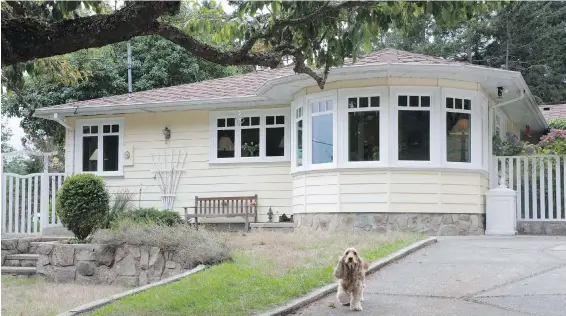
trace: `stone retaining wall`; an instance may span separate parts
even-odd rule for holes
[[[528,235],[566,235],[566,221],[517,221],[517,229],[519,234]]]
[[[346,231],[350,232],[365,231],[371,231],[384,233],[393,231],[425,233],[429,235],[443,235],[447,236],[460,235],[483,235],[485,230],[485,214],[445,214],[411,213],[323,213],[321,214],[294,214],[294,225],[295,231]]]
[[[37,273],[45,277],[48,281],[63,282],[71,282],[97,284],[119,284],[130,287],[141,286],[188,270],[193,267],[184,265],[175,261],[175,251],[168,251],[155,247],[141,247],[128,245],[118,246],[91,244],[75,244],[39,243],[36,252],[39,256],[37,264]]]
[[[23,238],[18,238],[2,239],[1,244],[1,265],[5,265],[6,257],[7,255],[18,254],[23,254],[30,253],[30,248],[32,243],[40,241],[40,237],[21,237]],[[23,266],[30,266],[29,264]]]

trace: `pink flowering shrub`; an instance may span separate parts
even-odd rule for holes
[[[538,145],[540,154],[553,155],[566,155],[566,130],[553,129],[546,135],[542,136]]]

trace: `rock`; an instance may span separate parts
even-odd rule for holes
[[[518,232],[521,234],[530,234],[531,232],[531,226],[530,224],[526,222],[521,222],[523,223],[519,223],[518,228]]]
[[[141,255],[140,250],[140,248],[135,246],[127,246],[128,250],[134,257],[135,258],[139,259]]]
[[[1,249],[4,250],[15,250],[17,246],[18,240],[16,239],[5,239],[1,240]]]
[[[420,215],[416,214],[413,214],[409,216],[408,221],[407,229],[412,232],[418,232],[421,228],[421,219]]]
[[[94,264],[88,261],[82,261],[77,264],[77,273],[83,276],[90,276],[94,275],[95,267],[94,269]]]
[[[115,264],[119,276],[133,276],[137,275],[136,266],[136,262],[134,257],[132,254],[128,254],[120,261]]]
[[[115,269],[102,265],[102,266],[97,267],[95,274],[96,275],[97,275],[100,282],[104,284],[111,284],[115,281],[117,277],[117,273]]]
[[[443,216],[440,214],[435,214],[431,215],[430,227],[436,229],[438,229],[442,222]]]
[[[454,225],[445,225],[441,227],[438,233],[438,235],[443,236],[455,236],[459,235],[459,231],[457,227]]]
[[[44,255],[40,254],[37,261],[37,265],[38,267],[41,266],[50,265],[50,260],[48,255]]]
[[[460,217],[460,221],[471,222],[471,218],[470,215],[465,214],[461,214]]]
[[[451,224],[453,223],[452,216],[453,215],[447,214],[446,214],[442,216],[442,224]]]
[[[97,265],[102,265],[110,267],[112,265],[114,261],[114,257],[116,250],[115,246],[109,245],[103,245],[95,249],[95,257]]]
[[[460,231],[460,235],[468,235],[469,230],[470,232],[470,227],[471,223],[467,221],[460,221],[458,225],[459,231]]]
[[[159,278],[162,276],[165,266],[165,259],[158,247],[158,251],[155,255],[151,254],[153,250],[153,249],[150,251],[150,257],[148,273],[149,277],[155,277]]]
[[[76,249],[75,260],[78,261],[96,261],[96,258],[97,248],[99,248],[99,245],[81,245],[80,249]]]
[[[470,230],[476,230],[479,226],[479,220],[478,215],[472,215],[471,218]]]
[[[45,278],[47,281],[52,282],[54,281],[54,270],[53,266],[49,265],[46,265],[42,266],[38,265],[37,268],[37,274]]]
[[[534,223],[530,223],[531,227],[531,229],[532,233],[538,235],[542,235],[543,233],[543,223],[541,222],[532,222]]]
[[[372,227],[372,230],[370,231],[376,232],[382,234],[384,234],[388,232],[388,230],[386,226],[380,225],[381,226],[376,226]]]
[[[25,267],[36,267],[37,261],[35,260],[21,260],[20,262],[20,266]]]
[[[371,223],[370,215],[364,214],[357,214],[355,218],[355,223],[354,230],[357,231],[370,231],[372,226]]]
[[[374,214],[372,220],[374,225],[381,225],[387,223],[388,220],[392,220],[392,217],[389,217],[388,214]]]
[[[51,263],[55,266],[61,267],[68,266],[72,266],[74,262],[74,255],[75,251],[73,247],[69,245],[56,245],[53,249],[51,255]]]
[[[171,269],[175,268],[176,264],[174,261],[167,261],[165,266],[167,267],[165,268]]]
[[[76,267],[72,266],[74,267],[54,267],[54,278],[55,282],[71,282],[75,280],[76,268]]]
[[[143,270],[145,270],[149,268],[149,249],[146,247],[142,247],[140,252],[140,268]]]
[[[456,224],[457,223],[459,222],[460,215],[458,214],[454,214],[450,215],[452,216],[452,223]]]
[[[172,265],[168,265],[173,268],[167,268],[163,273],[162,278],[165,278],[179,274],[180,274],[181,270],[181,265],[177,263],[173,262],[172,263]],[[168,261],[169,264],[171,261]]]
[[[331,215],[320,214],[316,216],[318,217],[319,229],[321,231],[328,231],[330,226],[331,220]]]
[[[132,276],[120,276],[115,279],[114,284],[118,284],[123,286],[126,287],[137,287],[138,285],[138,277]]]
[[[146,271],[141,271],[139,276],[139,280],[138,285],[140,286],[147,285],[149,281],[148,280],[148,276]]]
[[[19,260],[8,259],[4,261],[3,265],[11,267],[16,267],[20,266],[20,260]]]
[[[114,262],[117,263],[121,261],[127,254],[128,253],[126,247],[120,247],[116,249],[115,253],[115,257]]]
[[[354,230],[355,216],[354,214],[339,214],[336,227],[336,231],[343,232],[351,232]]]
[[[30,247],[30,241],[25,239],[19,239],[17,245],[17,250],[22,253],[27,253]]]
[[[52,243],[44,243],[42,242],[37,244],[36,253],[40,255],[50,255],[55,245]]]
[[[160,249],[157,247],[152,247],[151,246],[149,256],[150,254],[149,261],[149,265],[150,267],[154,266],[159,259],[162,255]]]
[[[78,273],[76,274],[75,283],[80,284],[85,284],[94,285],[99,284],[102,282],[97,277],[93,276],[83,276]]]

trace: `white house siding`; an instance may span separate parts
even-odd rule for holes
[[[393,170],[364,170],[321,171],[297,174],[293,179],[293,210],[295,214],[310,213],[379,213],[383,212],[398,213],[465,213],[480,214],[485,213],[485,194],[488,189],[488,178],[485,172]]]
[[[182,213],[184,206],[193,206],[195,196],[204,197],[239,196],[258,195],[258,207],[259,221],[267,221],[267,213],[270,206],[277,215],[285,213],[289,216],[292,212],[292,190],[293,182],[290,172],[290,163],[257,163],[209,164],[210,133],[209,124],[209,111],[197,110],[191,111],[129,114],[124,114],[124,149],[133,153],[133,165],[124,167],[124,175],[116,177],[104,177],[111,192],[126,188],[135,193],[135,204],[144,207],[161,207],[160,191],[152,172],[154,168],[151,155],[165,149],[182,150],[187,153],[184,172],[180,180],[174,205],[174,209]],[[72,154],[73,150],[73,139],[68,131],[66,155],[66,170],[70,172],[73,168]],[[166,125],[171,131],[171,138],[166,144],[162,131]],[[218,219],[218,221],[241,221],[241,219]],[[70,124],[74,126],[74,120],[69,120]],[[85,119],[90,117],[79,117]]]

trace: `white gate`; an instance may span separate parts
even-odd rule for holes
[[[566,221],[566,206],[565,202],[566,188],[566,156],[550,155],[539,155],[535,156],[502,156],[494,157],[495,165],[492,170],[497,170],[497,172],[492,172],[491,183],[491,187],[495,187],[497,182],[496,176],[504,178],[508,187],[517,191],[517,219],[521,221]]]
[[[48,158],[56,153],[38,153],[26,151],[21,151],[12,153],[2,154],[6,156],[15,156],[23,153],[31,155],[40,155],[44,157],[44,172],[26,175],[22,175],[11,173],[2,173],[1,194],[1,206],[2,210],[0,223],[3,234],[40,234],[45,227],[52,227],[63,226],[56,214],[56,195],[58,190],[61,186],[64,179],[64,173],[48,173]]]

